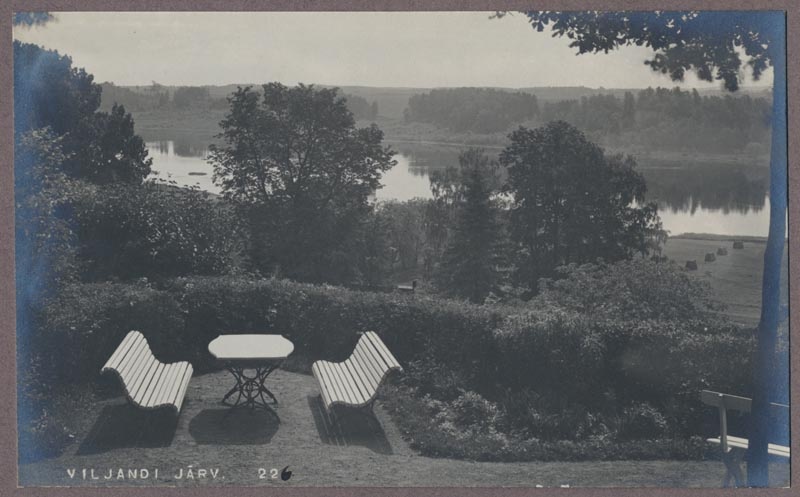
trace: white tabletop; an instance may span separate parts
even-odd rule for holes
[[[247,361],[251,362],[262,361],[270,361],[284,359],[295,349],[292,342],[280,335],[256,334],[230,334],[219,336],[209,343],[208,350],[216,359],[223,361]]]

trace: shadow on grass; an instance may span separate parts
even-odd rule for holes
[[[162,409],[151,411],[143,410],[127,403],[105,406],[102,410],[90,431],[77,450],[77,455],[85,455],[103,453],[114,449],[138,447],[147,448],[167,447],[171,444],[177,424],[177,418],[171,409]]]
[[[320,395],[306,397],[313,416],[316,427],[322,442],[329,445],[348,446],[363,446],[377,453],[386,455],[393,454],[392,448],[379,421],[372,413],[367,415],[354,409],[337,408],[332,416],[326,411]]]
[[[263,410],[237,409],[232,411],[228,408],[218,408],[214,409],[205,409],[192,418],[189,424],[189,432],[196,442],[203,445],[255,445],[269,443],[279,427],[280,422],[275,416]]]

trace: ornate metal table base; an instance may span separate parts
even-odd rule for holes
[[[234,376],[236,383],[226,394],[223,398],[222,403],[233,408],[230,412],[237,408],[249,407],[252,411],[257,408],[261,408],[266,410],[278,418],[277,412],[270,406],[265,396],[269,397],[273,403],[277,404],[277,400],[273,393],[268,389],[264,385],[267,378],[278,366],[277,365],[266,367],[246,368],[227,365],[226,369]],[[248,369],[256,373],[251,376],[247,376],[246,371]],[[228,400],[236,393],[236,399],[232,402]]]

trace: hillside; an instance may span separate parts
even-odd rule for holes
[[[361,97],[370,102],[377,102],[380,116],[392,119],[402,119],[409,100],[413,96],[429,92],[435,88],[374,87],[364,86],[338,86],[343,93]],[[491,88],[498,90],[513,92],[522,92],[534,94],[540,103],[567,100],[573,100],[594,95],[612,95],[621,99],[626,92],[639,92],[642,88],[594,88],[582,87],[537,87],[515,88]],[[102,84],[105,97],[110,94],[116,96],[126,108],[132,107],[126,100],[140,102],[142,96],[152,95],[155,86],[117,86],[107,82]],[[218,105],[239,86],[259,86],[254,83],[243,83],[217,86],[204,86],[208,91],[209,99],[218,100]],[[771,92],[769,87],[742,88],[732,96],[743,96],[748,95],[754,98],[770,98]],[[697,89],[700,96],[720,96],[728,94],[723,89]],[[155,88],[171,97],[179,87],[159,85]],[[104,97],[103,106],[110,108],[112,102]],[[332,89],[333,85],[318,85]],[[141,108],[130,108],[129,110],[146,110]]]

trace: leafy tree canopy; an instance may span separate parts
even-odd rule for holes
[[[34,26],[43,25],[55,19],[53,15],[48,12],[17,12],[13,14],[12,23],[15,26],[31,27]]]
[[[394,165],[393,151],[382,146],[383,133],[378,127],[356,128],[354,118],[337,89],[323,89],[302,85],[290,88],[278,83],[269,83],[259,93],[248,87],[239,89],[229,97],[230,111],[221,123],[223,145],[210,147],[215,181],[221,185],[224,195],[240,205],[252,207],[254,257],[264,270],[282,269],[286,275],[299,279],[314,281],[342,281],[356,276],[342,269],[354,266],[352,249],[346,247],[359,232],[363,216],[370,208],[368,198],[379,187],[382,173]]]
[[[353,116],[336,89],[320,89],[303,85],[290,88],[275,82],[263,86],[263,93],[255,92],[249,87],[239,89],[229,98],[230,112],[220,124],[225,145],[212,148],[211,154],[215,169],[215,177],[227,196],[235,200],[255,203],[289,199],[295,202],[312,198],[321,202],[320,207],[335,201],[350,201],[365,202],[368,195],[380,186],[381,175],[393,165],[392,151],[381,146],[384,133],[375,125],[357,130]]]
[[[108,113],[97,111],[100,105],[101,88],[85,70],[73,67],[71,58],[35,45],[14,41],[14,96],[15,132],[19,134],[46,127],[57,136],[63,136],[62,145],[66,158],[63,164],[64,171],[72,177],[84,179],[97,183],[123,182],[132,183],[141,182],[150,172],[151,159],[147,158],[147,153],[143,140],[134,133],[133,120],[123,107],[117,105]]]
[[[635,159],[618,155],[606,156],[602,148],[587,140],[583,133],[568,123],[558,121],[534,130],[521,127],[510,135],[511,143],[501,154],[500,163],[508,168],[508,180],[505,191],[513,196],[510,227],[512,238],[517,244],[517,278],[520,283],[533,288],[540,277],[550,276],[555,268],[564,264],[590,262],[598,258],[608,261],[627,259],[638,253],[647,253],[662,232],[656,205],[644,202],[646,187],[644,179],[635,169]]]
[[[708,81],[721,80],[727,90],[734,91],[739,87],[743,63],[748,67],[753,78],[757,80],[771,63],[774,56],[771,51],[782,47],[774,47],[775,30],[783,26],[776,26],[775,18],[767,13],[727,11],[666,11],[644,12],[623,11],[615,12],[581,11],[576,12],[530,11],[525,13],[534,29],[541,31],[550,26],[554,36],[567,36],[571,41],[569,46],[577,49],[579,54],[608,52],[621,46],[645,46],[654,50],[654,57],[644,62],[654,70],[668,75],[674,80],[682,80],[687,71],[694,71],[701,80]]]

